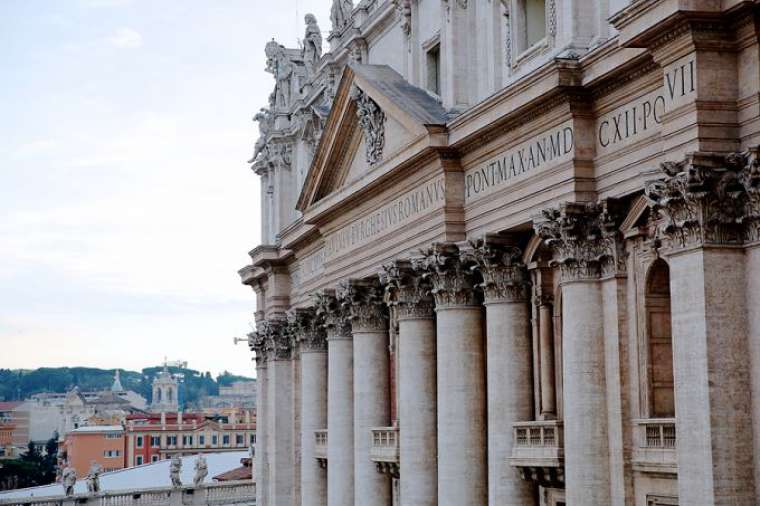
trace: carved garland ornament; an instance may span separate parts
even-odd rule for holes
[[[364,92],[357,87],[353,87],[351,95],[356,105],[359,122],[359,126],[362,131],[365,143],[366,155],[366,160],[370,165],[374,165],[382,161],[384,145],[385,145],[385,114],[376,103]]]
[[[645,194],[650,208],[652,224],[651,231],[657,245],[667,250],[674,250],[705,245],[736,245],[760,240],[760,165],[757,160],[760,148],[756,147],[743,152],[729,155],[713,153],[691,153],[681,162],[666,162],[660,165],[666,178],[647,182],[645,186]]]
[[[478,305],[475,290],[475,280],[469,265],[464,262],[456,245],[448,243],[434,243],[432,247],[422,253],[423,257],[412,259],[413,268],[431,283],[433,295],[438,309],[455,306],[471,306]]]
[[[466,258],[470,259],[474,264],[473,268],[481,274],[484,281],[477,286],[483,289],[486,303],[493,302],[524,302],[529,300],[530,294],[530,284],[526,267],[522,261],[522,252],[518,247],[499,244],[485,239],[471,243],[472,250],[465,253]]]
[[[534,228],[538,236],[543,239],[553,252],[553,263],[559,265],[563,282],[586,279],[596,279],[617,274],[625,269],[624,254],[621,234],[618,228],[620,213],[618,202],[610,199],[599,202],[577,203],[568,203],[561,205],[559,209],[551,209],[543,210],[541,215],[534,219]]]
[[[398,260],[383,266],[379,274],[381,283],[385,286],[385,300],[388,305],[395,310],[399,319],[413,319],[418,318],[429,319],[433,317],[434,304],[430,292],[429,282],[420,275],[414,272],[411,262],[406,260]]]

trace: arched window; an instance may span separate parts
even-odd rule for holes
[[[162,402],[162,389],[160,388],[158,388],[155,390],[156,394],[156,402],[158,403]]]
[[[167,391],[167,401],[169,402],[173,402],[173,390],[172,388],[168,388]]]
[[[658,259],[652,264],[647,277],[645,302],[647,333],[647,339],[649,398],[649,412],[650,418],[669,418],[675,416],[673,361],[669,267],[665,261]]]

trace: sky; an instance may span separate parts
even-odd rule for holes
[[[250,332],[255,298],[251,289],[241,285],[237,271],[250,260],[247,254],[260,240],[258,179],[247,164],[258,132],[251,116],[266,103],[275,81],[265,70],[264,44],[273,37],[288,47],[296,47],[304,31],[303,15],[314,12],[325,36],[329,30],[329,0],[1,0],[0,5],[0,305],[0,368],[83,366],[137,370],[169,360],[185,360],[195,370],[253,375],[252,357],[245,344],[233,345],[233,338]]]

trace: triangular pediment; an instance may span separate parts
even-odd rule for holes
[[[439,103],[425,91],[411,85],[399,74],[386,65],[350,65],[344,72],[321,138],[305,181],[297,206],[301,211],[352,182],[357,180],[392,159],[414,140],[430,135],[432,130],[440,131],[445,123],[445,112]]]

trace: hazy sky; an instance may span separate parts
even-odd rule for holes
[[[0,368],[76,365],[136,369],[160,363],[164,358],[188,360],[190,368],[252,375],[251,355],[244,343],[233,348],[232,338],[248,332],[255,301],[251,290],[241,285],[236,271],[248,262],[247,252],[259,242],[258,180],[247,165],[256,135],[252,114],[266,103],[274,81],[265,71],[264,43],[272,37],[292,48],[303,35],[303,14],[314,11],[325,36],[329,29],[329,0],[1,0],[0,5],[0,319]]]

